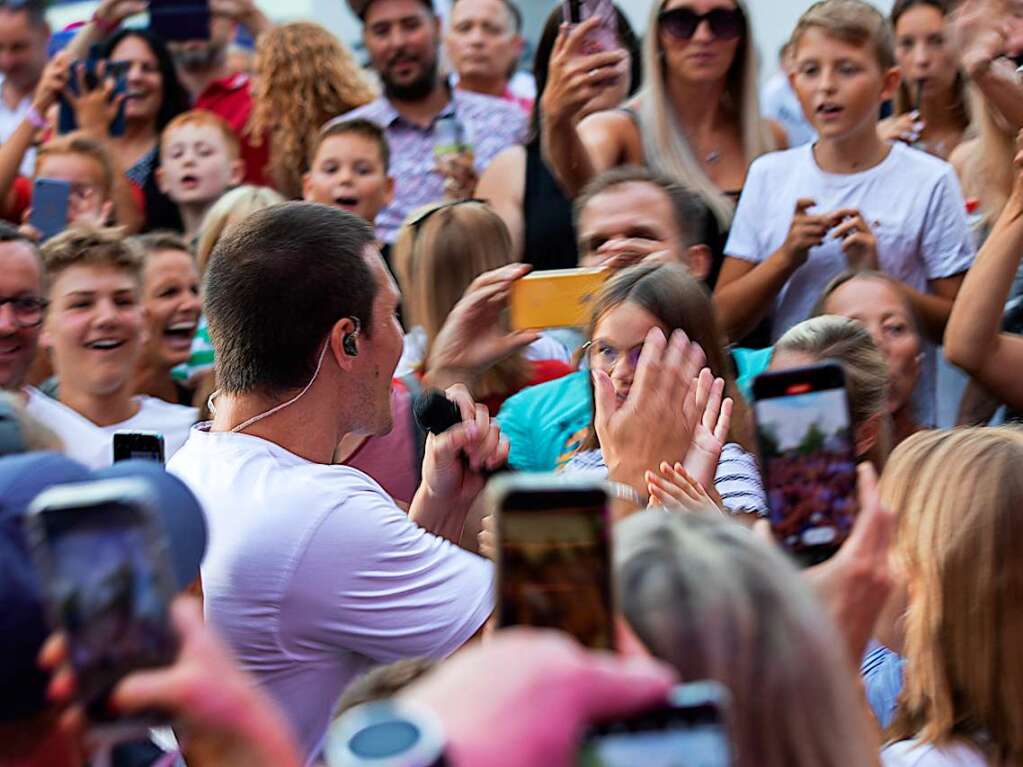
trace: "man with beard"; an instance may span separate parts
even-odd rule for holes
[[[256,147],[244,130],[252,111],[251,78],[246,74],[233,71],[228,64],[228,48],[236,37],[239,25],[245,27],[255,39],[272,24],[252,0],[210,0],[210,36],[208,40],[193,40],[169,43],[180,79],[194,100],[194,107],[216,113],[228,123],[241,142],[241,158],[245,164],[244,183],[267,185],[267,179],[264,173],[269,157],[268,141],[264,140]],[[82,27],[68,48],[72,58],[85,59],[91,45],[100,41],[117,29],[126,18],[147,10],[147,0],[102,0],[89,23]]]
[[[391,150],[391,173],[396,182],[394,199],[377,218],[377,236],[380,241],[392,244],[405,217],[419,206],[445,198],[453,201],[473,196],[478,176],[498,152],[525,139],[527,126],[525,116],[514,104],[489,96],[451,88],[437,68],[441,25],[429,0],[353,0],[353,9],[363,22],[363,40],[373,66],[381,78],[384,96],[340,117],[336,121],[362,117],[383,127]],[[453,119],[461,126],[462,138],[450,147]]]
[[[30,112],[32,98],[47,61],[47,46],[51,31],[44,16],[45,4],[39,0],[28,0],[20,3],[9,2],[0,4],[0,143],[5,142]],[[30,177],[34,163],[35,152],[31,149],[25,154],[21,167],[21,173]],[[33,119],[41,122],[42,116],[36,114]]]

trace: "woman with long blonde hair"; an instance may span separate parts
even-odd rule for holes
[[[476,277],[513,262],[511,237],[501,218],[486,204],[474,199],[426,206],[412,213],[400,230],[391,256],[403,295],[405,324],[412,329],[406,337],[404,354],[396,372],[397,377],[424,369],[432,345],[448,316]],[[558,342],[542,337],[524,351],[512,354],[481,373],[471,387],[475,400],[485,403],[494,414],[506,398],[525,387],[563,376],[573,371],[565,362],[567,354]]]
[[[757,92],[756,54],[749,18],[742,0],[663,0],[652,4],[643,50],[644,86],[622,109],[596,113],[578,122],[576,112],[602,85],[623,75],[621,52],[584,54],[588,24],[560,33],[551,60],[548,84],[542,100],[544,155],[568,194],[575,195],[594,175],[608,168],[626,164],[646,165],[679,181],[699,195],[712,213],[720,234],[728,230],[750,162],[762,154],[786,144],[782,129],[761,118]],[[723,242],[710,244],[719,259]],[[713,284],[716,268],[708,281]]]
[[[254,107],[245,132],[256,142],[269,141],[270,149],[269,173],[277,190],[287,198],[298,199],[302,197],[302,174],[307,169],[308,155],[324,122],[371,101],[378,95],[360,70],[349,50],[333,35],[321,26],[310,22],[293,22],[274,27],[260,36],[257,44],[253,95]]]
[[[898,513],[895,553],[896,570],[900,575],[905,611],[897,616],[900,651],[905,658],[904,681],[889,734],[893,742],[882,755],[887,767],[955,765],[1007,767],[1023,764],[1023,610],[1023,527],[1018,523],[1023,500],[1023,434],[1017,428],[1003,427],[920,433],[906,440],[893,454],[880,486],[883,500]]]
[[[803,579],[785,556],[735,523],[712,515],[667,513],[659,508],[634,514],[615,526],[615,586],[627,624],[649,653],[671,664],[685,681],[708,679],[723,683],[732,695],[729,720],[734,767],[871,767],[877,763],[877,743],[848,662],[844,642]]]

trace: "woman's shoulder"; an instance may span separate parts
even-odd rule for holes
[[[619,108],[594,113],[583,119],[579,124],[579,133],[585,144],[591,146],[595,144],[612,145],[623,162],[640,162],[642,157],[642,139],[634,111],[624,108]]]
[[[882,764],[886,767],[987,767],[987,763],[983,756],[974,748],[962,742],[954,743],[944,746],[922,743],[917,740],[907,740],[891,744],[882,751]]]

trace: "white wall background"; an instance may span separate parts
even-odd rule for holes
[[[746,0],[760,54],[762,78],[767,78],[776,68],[777,51],[789,35],[800,14],[811,4],[812,0]],[[357,19],[351,14],[344,0],[256,0],[262,9],[274,20],[312,19],[328,28],[356,50],[362,48],[359,41],[360,29]],[[526,19],[526,34],[528,39],[535,43],[546,15],[554,4],[551,0],[516,0]],[[88,18],[95,5],[94,1],[58,5],[48,12],[55,30],[71,22]],[[650,0],[617,0],[638,32],[644,31],[650,7]],[[868,0],[885,12],[890,8],[893,0]],[[449,0],[434,0],[438,6],[447,6]]]

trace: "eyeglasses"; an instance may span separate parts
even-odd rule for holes
[[[620,361],[624,360],[631,369],[636,370],[643,347],[642,343],[632,347],[628,350],[622,351],[603,341],[590,341],[582,346],[583,352],[589,355],[591,368],[602,370],[610,374]]]
[[[14,321],[17,326],[24,328],[32,328],[41,324],[44,312],[48,304],[46,300],[34,297],[28,297],[6,298],[0,297],[0,312],[5,304],[11,304]]]
[[[743,13],[737,8],[733,9],[717,8],[701,15],[688,8],[676,8],[659,13],[658,21],[660,28],[678,40],[689,40],[694,36],[701,23],[706,21],[714,38],[720,40],[734,40],[741,36],[745,26]]]

